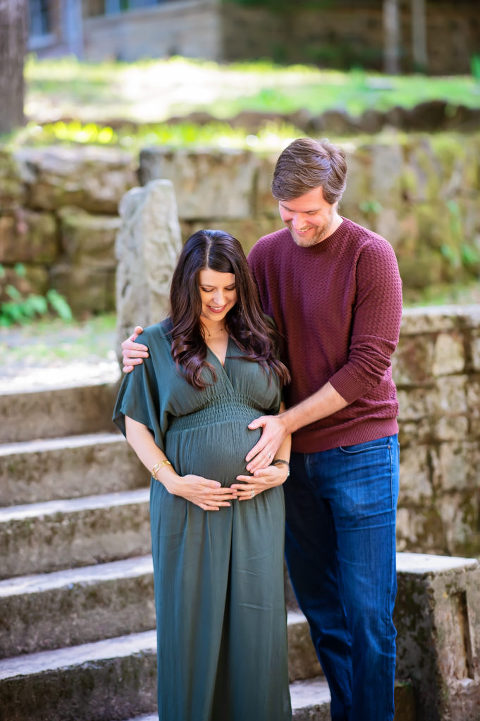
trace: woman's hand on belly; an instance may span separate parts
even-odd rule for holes
[[[164,484],[168,492],[172,494],[183,498],[193,503],[206,511],[218,511],[222,507],[226,507],[232,505],[228,502],[238,497],[237,491],[232,487],[223,487],[219,482],[196,475],[192,474],[182,476],[173,475],[172,479],[168,479]]]
[[[260,493],[273,487],[281,485],[285,482],[289,474],[288,466],[282,465],[271,465],[257,471],[252,475],[239,475],[236,479],[241,483],[232,484],[231,490],[236,490],[238,494],[237,496],[238,500],[249,500]]]

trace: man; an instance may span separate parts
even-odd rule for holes
[[[396,588],[395,551],[395,521],[398,486],[397,400],[389,361],[398,341],[401,316],[401,284],[394,252],[386,240],[338,214],[338,205],[345,187],[346,165],[343,151],[328,142],[305,138],[294,141],[282,152],[275,167],[272,190],[286,228],[261,238],[250,252],[249,263],[256,280],[264,312],[273,317],[286,342],[285,359],[293,378],[286,395],[287,410],[279,415],[258,418],[249,427],[264,428],[260,440],[247,455],[248,471],[267,465],[288,433],[293,433],[291,475],[285,486],[286,510],[286,555],[290,576],[300,606],[309,622],[312,638],[331,691],[332,721],[392,721],[394,713],[395,630],[392,619]],[[139,362],[139,355],[131,338],[123,344],[126,365]]]

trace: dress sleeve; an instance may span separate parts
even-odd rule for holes
[[[119,390],[113,414],[113,421],[126,436],[125,423],[125,415],[144,425],[151,431],[158,447],[164,451],[165,421],[162,422],[166,415],[162,410],[157,377],[151,358],[147,358],[141,365],[135,366],[133,371],[124,377]]]

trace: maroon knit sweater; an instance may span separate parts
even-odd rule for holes
[[[328,381],[349,404],[344,409],[298,430],[293,436],[293,450],[308,453],[364,442],[396,433],[398,429],[396,418],[398,408],[395,385],[392,380],[390,358],[398,342],[402,307],[401,282],[394,250],[384,238],[344,218],[338,229],[330,236],[318,244],[308,248],[296,246],[288,229],[284,229],[262,237],[255,245],[248,256],[249,264],[257,282],[264,312],[273,317],[286,342],[285,361],[291,372],[293,382],[285,389],[287,407],[296,404],[315,392]]]

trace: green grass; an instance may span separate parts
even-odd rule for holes
[[[73,321],[67,323],[58,319],[46,319],[35,321],[24,326],[7,329],[0,329],[0,353],[4,359],[3,372],[17,365],[23,369],[27,366],[40,367],[69,363],[73,361],[102,359],[111,360],[115,357],[113,352],[116,319],[115,314],[103,314],[81,322]]]
[[[332,108],[345,109],[356,116],[369,108],[385,110],[396,105],[411,107],[424,100],[441,99],[453,105],[461,103],[473,107],[480,107],[480,79],[474,76],[428,77],[422,75],[390,76],[356,70],[345,72],[318,69],[314,66],[279,66],[265,60],[223,65],[208,61],[192,60],[177,57],[166,60],[138,61],[130,64],[117,62],[81,63],[71,58],[39,61],[31,57],[26,64],[26,113],[33,121],[42,122],[68,117],[76,118],[83,122],[104,122],[119,119],[158,123],[174,115],[181,116],[195,110],[206,110],[221,121],[243,110],[283,113],[304,109],[316,114]]]
[[[115,146],[137,153],[144,147],[152,145],[167,145],[174,148],[187,147],[216,147],[236,149],[256,149],[260,150],[277,149],[303,132],[288,123],[268,123],[254,135],[246,134],[245,130],[232,128],[228,123],[216,122],[201,126],[186,122],[172,125],[166,123],[137,126],[126,124],[118,129],[94,123],[68,122],[58,121],[41,126],[31,123],[4,140],[6,145],[16,146],[43,146],[53,144]]]

